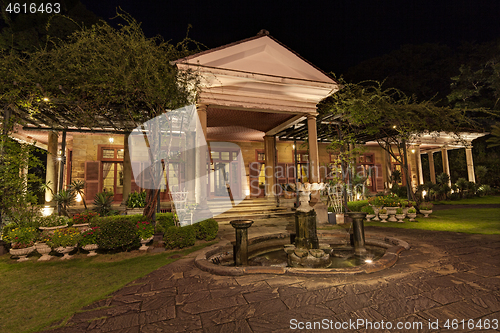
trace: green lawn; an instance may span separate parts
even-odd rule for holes
[[[432,203],[436,204],[443,205],[472,204],[500,204],[500,196],[486,196],[484,197],[478,197],[470,198],[459,200],[435,201]]]
[[[417,222],[409,222],[407,219],[405,223],[390,222],[386,223],[376,222],[369,222],[364,224],[367,226],[376,226],[400,228],[458,232],[474,234],[500,234],[500,208],[464,208],[462,209],[450,209],[435,211],[427,218],[424,218],[422,214],[417,217]]]
[[[216,242],[202,244],[177,252],[167,252],[156,254],[140,254],[124,253],[101,255],[94,257],[79,255],[73,259],[65,261],[54,259],[48,262],[38,262],[34,261],[18,263],[11,259],[9,255],[0,256],[0,291],[2,295],[0,305],[0,332],[36,332],[57,321],[67,320],[71,314],[94,301],[104,298],[111,293],[121,288],[128,283],[176,260],[170,257],[175,254],[186,255]]]

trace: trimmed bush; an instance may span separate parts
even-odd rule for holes
[[[347,204],[349,211],[356,212],[360,212],[362,207],[368,205],[368,200],[362,200],[358,201],[352,201],[347,203]]]
[[[167,229],[172,226],[175,226],[174,217],[173,213],[159,213],[157,214],[156,215],[156,232],[160,232],[164,234],[165,234]]]
[[[164,235],[164,239],[166,248],[168,249],[189,247],[194,245],[196,240],[196,233],[195,228],[191,225],[180,227],[172,226],[167,229]]]
[[[209,241],[215,239],[218,233],[218,222],[213,219],[209,219],[202,221],[195,224],[192,226],[195,228],[196,234],[196,238],[201,240],[202,239]]]
[[[366,214],[373,215],[374,213],[374,211],[372,207],[368,205],[364,205],[366,206],[361,207],[361,212],[368,213]]]
[[[109,250],[121,248],[123,250],[127,250],[140,245],[140,241],[137,234],[136,225],[139,220],[144,220],[143,215],[133,215],[129,216],[123,215],[118,216],[110,216],[95,218],[91,223],[91,227],[100,227],[100,232],[97,238],[97,243],[100,248]]]

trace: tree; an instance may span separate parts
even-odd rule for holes
[[[374,81],[366,81],[358,84],[346,83],[341,79],[343,88],[329,99],[324,108],[327,112],[331,112],[345,124],[346,130],[355,134],[359,141],[367,141],[374,140],[396,160],[401,165],[406,182],[409,196],[413,193],[411,189],[406,158],[406,149],[419,134],[425,132],[442,131],[454,133],[459,138],[459,132],[466,126],[472,126],[472,123],[468,121],[460,110],[436,106],[430,101],[419,102],[397,89],[392,88],[384,89],[382,83]]]
[[[192,104],[196,95],[197,77],[193,72],[179,72],[170,62],[193,53],[189,50],[191,40],[186,39],[174,46],[158,37],[146,38],[138,22],[125,12],[118,12],[117,17],[124,23],[115,28],[103,21],[88,28],[84,27],[70,35],[67,39],[48,47],[21,55],[13,52],[0,54],[0,107],[12,110],[16,116],[26,119],[42,113],[52,113],[58,120],[47,122],[62,130],[66,126],[86,127],[90,128],[103,127],[111,127],[116,130],[129,131],[141,124],[165,112],[188,104]],[[144,212],[146,216],[153,217],[158,190],[148,190],[148,203]],[[153,150],[151,159],[158,153]]]

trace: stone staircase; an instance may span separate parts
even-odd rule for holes
[[[211,200],[209,204],[210,209],[215,215],[214,219],[220,222],[227,222],[238,219],[249,219],[253,220],[270,218],[287,217],[293,215],[293,212],[286,203],[281,204],[280,207],[276,207],[276,203],[274,199],[258,198],[249,198],[242,201],[236,206],[232,207],[230,203],[226,201]]]

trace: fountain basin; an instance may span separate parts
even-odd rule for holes
[[[380,238],[373,238],[366,234],[365,244],[369,247],[372,246],[384,249],[385,253],[377,260],[375,260],[371,263],[364,263],[358,266],[346,268],[308,268],[286,267],[286,262],[284,266],[278,264],[271,266],[226,266],[221,264],[230,262],[233,257],[233,245],[229,242],[222,244],[220,243],[204,249],[195,259],[195,263],[198,268],[216,275],[226,275],[267,274],[308,275],[325,275],[364,274],[376,272],[392,266],[396,263],[400,253],[410,247],[408,243],[399,239],[390,237]],[[252,238],[248,240],[248,256],[250,261],[257,256],[277,250],[283,251],[284,246],[290,244],[290,234],[281,233]],[[318,237],[321,243],[332,244],[336,248],[341,248],[346,246],[350,243],[345,234],[326,231],[318,232]]]

